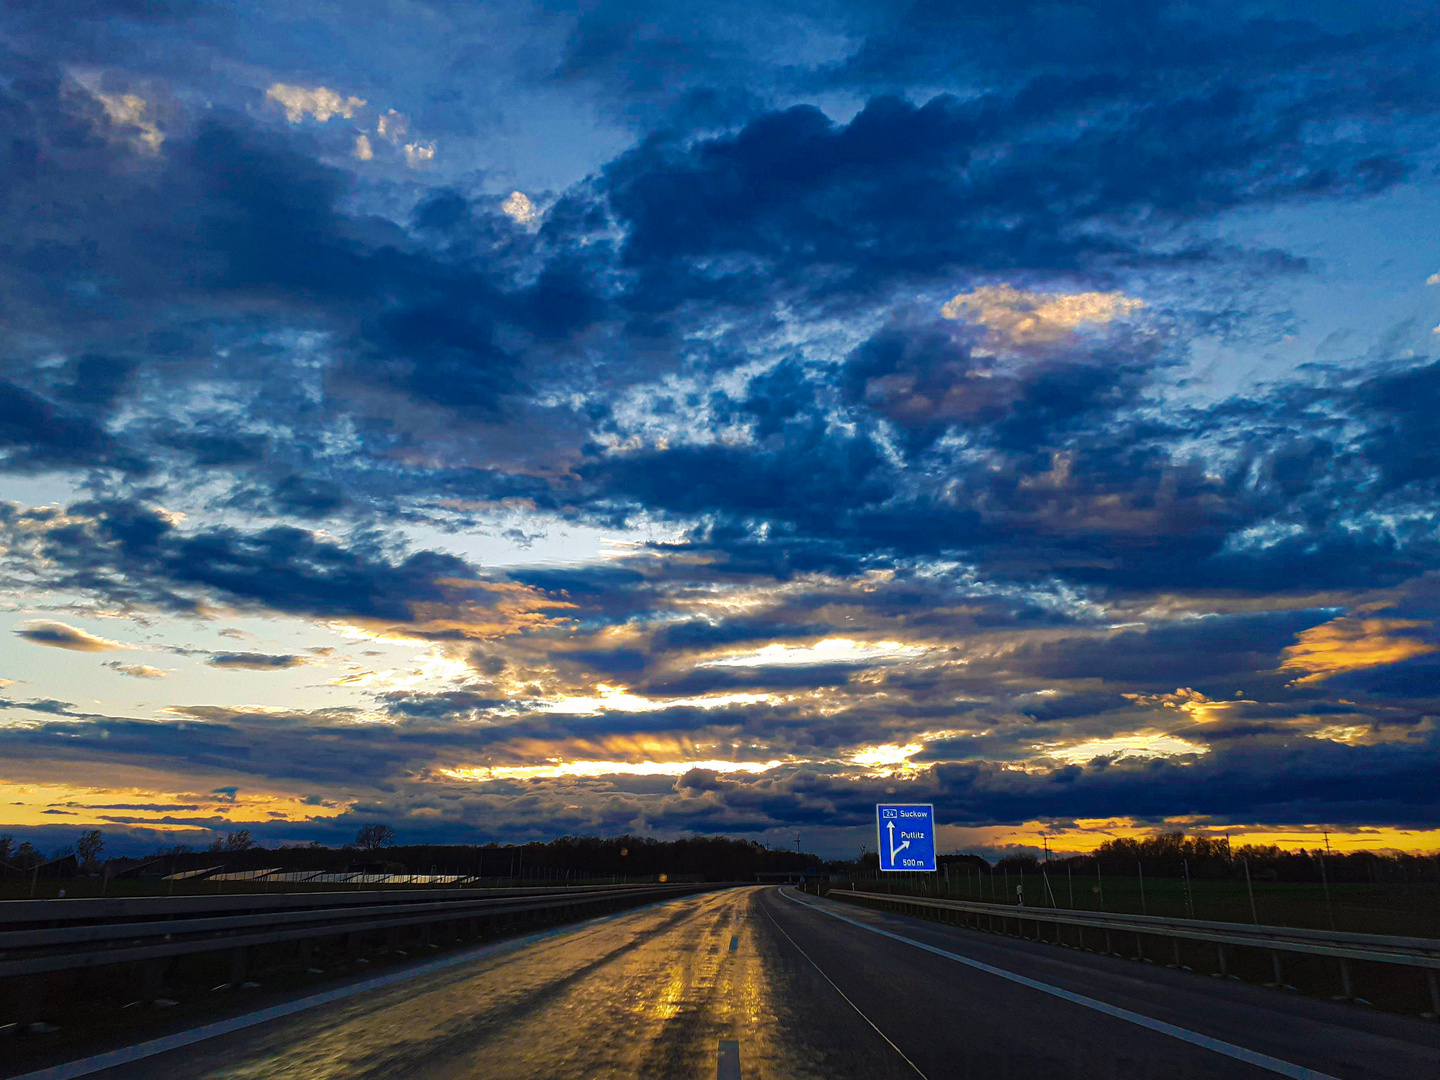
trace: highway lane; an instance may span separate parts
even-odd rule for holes
[[[1056,987],[1346,1080],[1440,1076],[1440,1032],[1436,1026],[1184,973],[955,928],[757,887],[681,899],[554,933],[541,940],[93,1075],[118,1080],[159,1077],[181,1080],[460,1080],[464,1078],[615,1077],[673,1078],[908,1078],[1144,1080],[1272,1077],[1279,1074],[873,932],[877,928]]]
[[[1111,1078],[1272,1077],[1286,1073],[1253,1066],[909,945],[856,927],[860,923],[1067,992],[1342,1080],[1384,1080],[1440,1076],[1440,1025],[1235,982],[876,911],[843,902],[792,897],[765,896],[760,905],[835,982],[837,987],[928,1076],[989,1077],[1016,1075]]]
[[[457,1080],[461,1078],[716,1077],[721,1043],[737,1042],[741,1075],[806,1078],[871,1077],[881,1080],[915,1076],[889,1045],[835,1003],[834,993],[803,959],[783,951],[784,940],[754,904],[759,888],[730,890],[675,901],[595,921],[512,952],[488,957],[94,1075],[109,1080],[221,1080]]]

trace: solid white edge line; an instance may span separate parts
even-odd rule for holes
[[[782,895],[800,906],[887,938],[904,943],[973,968],[1148,1029],[1296,1080],[1339,1080],[1333,1076],[1267,1055],[1054,986],[850,918],[796,897],[782,889]]]
[[[106,1069],[117,1067],[369,991],[462,964],[518,950],[555,936],[579,931],[673,901],[666,900],[509,940],[489,944],[400,971],[395,972],[164,1037],[8,1078],[12,1080],[72,1080]]]

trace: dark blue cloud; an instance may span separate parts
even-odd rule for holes
[[[873,99],[847,124],[836,124],[815,106],[801,105],[755,118],[736,133],[689,142],[673,133],[654,136],[604,170],[601,192],[627,232],[621,258],[638,272],[647,307],[658,296],[755,302],[776,281],[807,293],[876,291],[898,282],[981,272],[1082,272],[1161,259],[1127,223],[1138,218],[1174,223],[1240,206],[1289,198],[1373,193],[1396,183],[1406,171],[1403,160],[1363,140],[1308,140],[1306,124],[1341,119],[1307,110],[1267,108],[1261,89],[1225,84],[1187,87],[1158,100],[1131,101],[1117,83],[1069,86],[1051,96],[999,93],[969,100],[940,95],[921,105],[890,95]],[[1080,122],[1089,109],[1104,119]]]
[[[101,427],[86,417],[64,411],[51,402],[13,383],[0,381],[0,468],[18,472],[32,472],[73,466],[86,467],[113,467],[132,472],[145,471],[148,463],[138,454],[123,447]]]
[[[299,656],[287,654],[278,655],[250,652],[214,653],[207,662],[210,666],[227,669],[268,671],[273,670],[281,670],[301,666],[305,661]]]
[[[1043,677],[1066,679],[1098,678],[1116,684],[1163,691],[1182,685],[1195,686],[1213,697],[1227,698],[1258,673],[1274,672],[1282,662],[1282,650],[1294,643],[1298,633],[1327,621],[1334,613],[1299,611],[1190,620],[1159,626],[1022,646],[1014,660],[1019,668]]]
[[[118,601],[141,600],[184,612],[198,609],[193,590],[268,610],[318,617],[344,617],[412,622],[417,604],[455,604],[473,597],[454,590],[446,582],[474,580],[474,569],[457,557],[429,551],[393,558],[377,546],[354,541],[345,545],[292,526],[276,526],[253,534],[221,529],[186,534],[177,530],[170,519],[148,507],[131,503],[96,503],[71,506],[72,518],[46,529],[54,511],[36,511],[24,517],[24,527],[41,532],[40,551],[57,568],[56,585],[96,592]],[[11,508],[5,512],[11,526],[22,520]]]
[[[421,207],[414,231],[354,210],[355,177],[315,158],[316,145],[218,109],[170,132],[158,154],[138,152],[96,99],[53,66],[30,60],[0,92],[0,136],[16,149],[1,169],[11,197],[0,212],[9,239],[5,273],[8,324],[77,354],[64,368],[9,359],[11,416],[3,420],[11,468],[102,465],[139,469],[147,454],[125,446],[156,438],[173,447],[194,446],[202,464],[254,464],[253,437],[228,431],[229,446],[181,430],[106,432],[104,422],[145,375],[152,394],[176,393],[190,377],[257,378],[281,385],[288,376],[288,356],[254,354],[257,331],[327,332],[341,363],[337,386],[378,388],[443,410],[497,417],[524,390],[536,348],[557,348],[603,315],[602,291],[585,254],[555,243],[538,252],[536,239],[505,216],[494,198],[463,200],[464,243],[435,244],[435,214]],[[301,416],[277,416],[304,442]],[[249,352],[265,367],[257,372],[235,362]]]
[[[379,69],[418,44],[371,39],[380,68],[314,22],[260,42],[289,12],[76,0],[6,9],[0,167],[0,469],[90,485],[67,509],[0,506],[8,575],[110,610],[200,614],[217,607],[392,627],[469,666],[463,680],[366,699],[393,722],[363,725],[347,710],[267,716],[207,705],[157,723],[87,714],[52,698],[0,703],[45,721],[0,732],[8,761],[125,764],[293,781],[360,802],[358,815],[422,813],[449,822],[742,830],[863,823],[883,779],[845,763],[874,743],[924,741],[918,786],[957,823],[1124,816],[1434,824],[1431,660],[1424,656],[1301,684],[1282,663],[1298,635],[1344,612],[1432,622],[1440,371],[1425,341],[1343,369],[1314,366],[1230,400],[1200,400],[1195,340],[1255,343],[1286,318],[1268,284],[1308,282],[1324,260],[1214,236],[1274,207],[1334,214],[1376,195],[1422,191],[1440,109],[1433,20],[1398,9],[1286,13],[1131,2],[782,6],[759,15],[725,3],[699,14],[631,0],[545,14],[487,13],[528,44],[494,79],[611,126],[577,154],[526,109],[526,128],[571,170],[553,191],[518,177],[566,173],[471,140],[476,128],[515,123],[522,98],[497,98],[494,119],[466,113],[476,91],[444,73],[483,67],[463,12],[430,12],[464,50],[435,49],[445,99],[420,75]],[[508,513],[526,538],[555,522],[672,531],[624,558],[483,572],[470,560],[400,544],[405,528],[450,529],[467,546]],[[1028,340],[937,311],[948,297],[995,283],[1040,293],[1117,291],[1146,300],[1143,317]],[[765,775],[510,780],[465,786],[452,769],[628,753],[667,745],[790,763]],[[1100,740],[1160,724],[1192,742],[1196,755],[1015,770],[1043,746]],[[836,638],[917,646],[898,660],[717,666],[719,653]],[[271,78],[370,97],[365,116],[291,124],[262,99]],[[707,694],[771,694],[753,705],[562,714],[604,681],[664,703]],[[373,125],[391,99],[441,144],[431,168],[406,171]],[[330,659],[296,653],[202,652],[214,667],[280,671]],[[1215,719],[1196,725],[1161,696],[1187,686],[1226,703]],[[140,95],[164,144],[143,143],[115,102]],[[1341,746],[1313,736],[1328,722],[1376,734],[1376,745]],[[540,219],[516,222],[501,207],[512,183],[530,192]],[[517,619],[511,608],[567,604],[556,619]],[[377,142],[374,162],[348,157],[361,129]],[[230,88],[202,68],[252,73]]]
[[[683,696],[742,691],[781,691],[799,689],[816,689],[845,686],[860,665],[839,663],[817,663],[813,665],[697,668],[677,677],[650,679],[641,686],[648,693],[666,696]]]
[[[1331,742],[1274,735],[1250,740],[1242,748],[1214,751],[1195,760],[1107,759],[1041,772],[1015,770],[987,763],[936,766],[906,789],[933,802],[940,822],[961,825],[1016,824],[1036,820],[1126,816],[1157,821],[1186,813],[1220,824],[1321,821],[1342,826],[1383,820],[1407,827],[1432,828],[1440,821],[1440,808],[1428,778],[1436,763],[1434,741],[1352,747]],[[697,812],[701,820],[683,826],[700,830],[720,827],[730,815],[753,814],[752,827],[874,823],[874,803],[884,797],[887,778],[852,780],[805,771],[779,773],[760,779],[722,777],[699,770],[680,779],[678,789],[710,794],[708,803],[676,806],[674,813]]]

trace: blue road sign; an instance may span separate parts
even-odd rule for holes
[[[879,849],[880,871],[936,871],[935,836],[933,806],[929,804],[877,804],[877,826],[879,833]]]

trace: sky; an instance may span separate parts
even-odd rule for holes
[[[1172,829],[1294,847],[1440,849],[1440,64],[1440,16],[1433,4],[1077,2],[538,3],[11,0],[0,14],[0,826],[49,849],[101,827],[115,851],[210,840],[243,827],[265,843],[347,843],[366,822],[392,824],[399,842],[518,842],[570,834],[729,835],[848,857],[873,844],[877,800],[934,803],[942,851],[1090,850],[1107,839]]]

